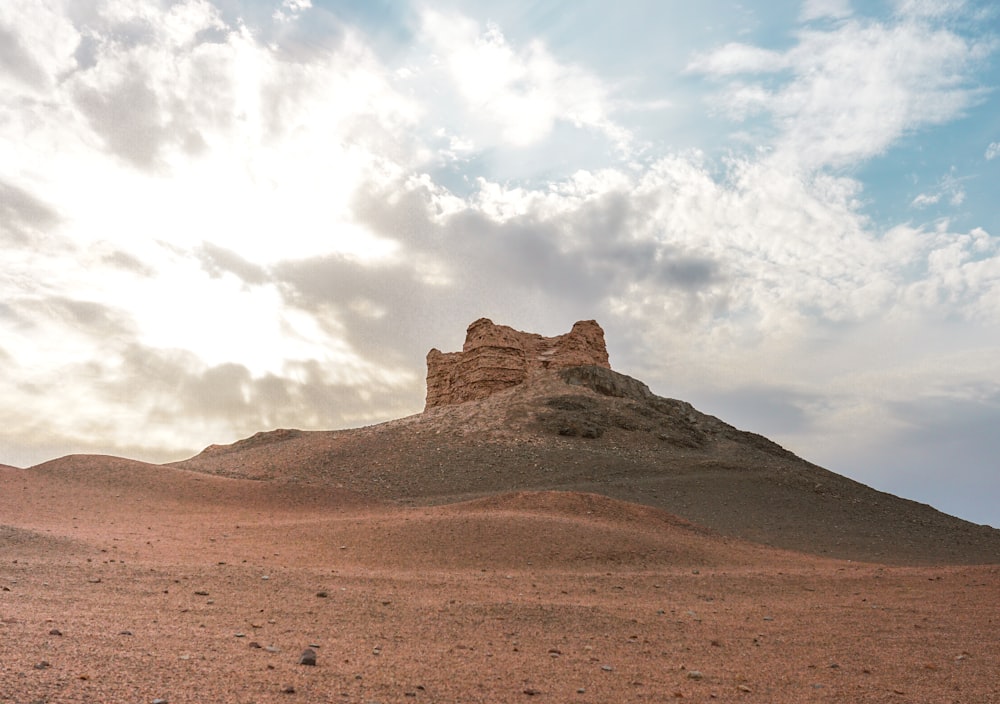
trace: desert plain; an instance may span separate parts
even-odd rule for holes
[[[203,476],[185,470],[126,465],[101,458],[77,458],[73,471],[2,469],[0,572],[0,702],[487,702],[530,701],[996,702],[1000,661],[1000,569],[996,566],[896,566],[828,559],[756,545],[708,532],[662,511],[583,492],[523,492],[443,506],[405,507],[372,503],[343,491]],[[316,666],[299,665],[299,656],[309,646],[318,654]]]

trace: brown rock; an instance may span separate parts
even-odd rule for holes
[[[569,333],[551,338],[516,330],[508,326],[496,325],[489,319],[483,318],[473,322],[468,328],[462,352],[445,353],[433,348],[427,355],[427,386],[426,409],[480,399],[524,382],[533,373],[544,370],[555,370],[583,366],[597,366],[610,369],[603,331],[596,321],[578,321]]]

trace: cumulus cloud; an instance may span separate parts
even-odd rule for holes
[[[802,30],[795,45],[781,53],[743,44],[728,44],[693,60],[687,70],[722,79],[738,74],[766,73],[768,79],[750,83],[745,77],[727,84],[718,97],[719,105],[737,119],[758,111],[774,116],[777,132],[776,147],[785,160],[812,168],[825,165],[842,166],[880,154],[899,137],[925,127],[946,122],[962,114],[980,98],[981,90],[965,78],[969,67],[992,50],[989,42],[979,42],[911,18],[918,10],[909,8],[895,25],[852,19],[829,31]]]
[[[937,204],[940,200],[941,196],[939,193],[931,194],[921,193],[912,200],[911,204],[913,207],[922,208],[931,205]]]
[[[579,128],[593,129],[606,135],[621,149],[627,149],[631,138],[629,133],[613,121],[611,93],[602,82],[581,68],[558,61],[540,41],[534,41],[523,47],[515,47],[508,42],[499,26],[491,23],[484,28],[463,16],[427,10],[423,13],[421,30],[423,39],[432,48],[461,99],[464,114],[469,122],[489,125],[500,134],[504,146],[523,147],[535,144],[550,134],[558,122],[566,123]]]
[[[997,158],[1000,154],[1000,142],[993,142],[988,145],[984,155],[986,160],[991,160]]]
[[[968,177],[959,176],[953,166],[933,187],[930,191],[918,194],[911,202],[911,206],[919,209],[945,202],[956,207],[963,204],[967,196],[964,184]]]
[[[297,19],[302,12],[312,7],[311,0],[283,0],[280,7],[274,11],[273,18],[281,22],[289,22]]]

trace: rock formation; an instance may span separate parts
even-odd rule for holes
[[[532,374],[545,370],[556,370],[582,366],[598,366],[610,369],[603,331],[596,321],[578,321],[569,333],[549,338],[536,334],[519,331],[507,326],[495,325],[490,319],[480,318],[468,327],[462,352],[444,353],[434,348],[427,354],[427,393],[425,409],[480,399],[523,382]]]

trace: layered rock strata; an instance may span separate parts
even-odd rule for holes
[[[597,366],[610,369],[603,329],[593,320],[576,322],[569,333],[551,338],[495,324],[490,319],[482,318],[468,326],[466,339],[461,352],[444,353],[434,348],[427,354],[427,393],[425,409],[480,399],[524,382],[531,374],[546,370],[556,370],[582,366]]]

